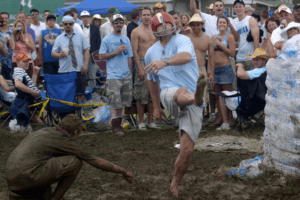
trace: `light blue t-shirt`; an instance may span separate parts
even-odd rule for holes
[[[195,92],[198,78],[199,77],[199,73],[196,56],[194,50],[193,44],[190,39],[186,36],[179,34],[175,34],[164,48],[161,44],[159,40],[147,50],[145,57],[145,66],[149,65],[152,61],[161,60],[165,58],[169,58],[174,56],[179,53],[184,52],[188,52],[191,56],[191,61],[183,65],[173,66],[170,65],[160,70],[157,75],[152,74],[150,77],[150,71],[147,75],[148,79],[156,82],[160,79],[160,84],[161,92],[168,88],[173,88],[187,87],[188,91],[191,93]]]
[[[84,65],[84,55],[83,51],[90,48],[89,42],[86,39],[82,34],[77,32],[73,32],[72,35],[73,35],[72,39],[77,63],[78,66],[75,68],[72,63],[72,59],[70,54],[70,50],[68,55],[68,56],[63,58],[59,58],[59,68],[58,72],[60,73],[77,72],[81,72]],[[60,53],[65,49],[69,50],[69,48],[70,36],[65,32],[61,34],[56,38],[54,45],[51,52],[55,52]]]
[[[121,44],[121,40],[126,45],[128,54],[126,56],[124,52],[123,52],[119,54],[112,57],[106,61],[107,75],[107,79],[123,79],[127,77],[130,73],[130,71],[128,63],[128,58],[129,58],[133,57],[133,53],[131,45],[129,38],[123,35],[117,35],[113,33],[111,33],[106,36],[103,39],[100,47],[99,54],[105,54],[110,53],[116,51]]]
[[[266,67],[262,67],[260,68],[256,68],[252,70],[248,71],[247,72],[249,76],[250,80],[252,80],[259,77],[266,71]]]

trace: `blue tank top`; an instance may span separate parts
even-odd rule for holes
[[[225,34],[225,35],[222,41],[222,42],[228,49],[227,35],[227,30]],[[214,46],[214,50],[217,51],[223,51],[221,47],[219,46]],[[220,38],[218,36],[220,35],[217,35],[216,38]]]
[[[43,57],[43,62],[58,62],[58,59],[55,58],[51,56],[52,49],[55,41],[57,37],[61,34],[61,29],[54,28],[53,30],[46,29],[41,31],[42,35],[42,39]]]

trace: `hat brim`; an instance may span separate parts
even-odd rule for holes
[[[153,11],[158,8],[163,8],[165,12],[166,10],[166,5],[161,6],[163,7],[159,7],[153,6],[152,10],[153,8]]]
[[[295,24],[292,26],[288,26],[292,23],[290,23],[287,27],[283,29],[281,33],[281,37],[286,40],[288,40],[288,33],[287,33],[289,29],[294,28],[298,28],[298,29],[300,33],[300,23],[299,25]]]
[[[251,59],[253,59],[257,57],[259,57],[267,60],[271,57],[270,56],[266,55],[252,55],[252,56],[249,54],[247,54],[247,57]]]
[[[93,17],[90,19],[90,23],[91,25],[94,19],[98,19],[101,20],[101,24],[103,24],[108,21],[107,19],[103,18],[97,18]]]
[[[191,25],[189,24],[194,22],[195,23],[200,23],[205,24],[205,20],[201,20],[203,21],[190,21],[186,24],[189,25]]]

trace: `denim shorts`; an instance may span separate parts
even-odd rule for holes
[[[234,77],[233,74],[233,70],[231,65],[224,65],[226,66],[216,67],[215,66],[214,74],[215,84],[232,84],[233,82]]]

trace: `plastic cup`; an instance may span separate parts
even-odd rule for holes
[[[69,48],[65,47],[67,48],[63,48],[62,51],[66,53],[68,56],[69,52]]]

